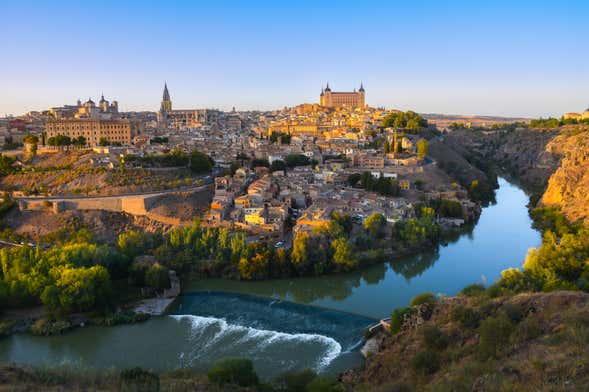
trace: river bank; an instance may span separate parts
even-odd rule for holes
[[[365,328],[390,315],[393,309],[406,305],[413,296],[425,291],[453,295],[470,283],[496,280],[503,269],[520,265],[529,247],[540,244],[540,234],[532,229],[527,209],[528,198],[524,192],[504,180],[500,180],[501,186],[497,193],[497,204],[484,208],[478,223],[473,229],[437,251],[393,260],[353,272],[315,277],[258,281],[241,281],[217,279],[202,279],[182,282],[183,292],[171,316],[153,317],[143,323],[106,328],[89,326],[59,336],[39,337],[19,334],[0,340],[0,360],[40,366],[47,363],[71,363],[90,368],[139,366],[159,370],[189,367],[205,370],[218,358],[236,356],[251,358],[261,377],[272,377],[285,370],[298,370],[313,364],[320,373],[336,375],[347,369],[359,366],[364,361],[359,351]],[[255,294],[254,298],[243,294]]]

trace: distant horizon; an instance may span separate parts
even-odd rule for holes
[[[527,118],[558,117],[567,112],[583,112],[589,105],[589,54],[585,49],[589,28],[585,19],[589,12],[589,4],[581,0],[554,1],[500,0],[488,3],[452,0],[443,3],[430,0],[408,3],[368,1],[360,4],[351,1],[278,3],[269,1],[169,2],[107,1],[98,5],[65,0],[55,4],[32,0],[5,3],[3,9],[8,17],[0,27],[6,61],[0,62],[0,114],[22,115],[30,111],[40,111],[104,94],[110,100],[118,100],[122,111],[158,111],[164,84],[167,80],[174,108],[208,108],[269,111],[306,103],[318,103],[320,90],[328,81],[333,91],[350,91],[364,83],[367,105],[422,113]]]

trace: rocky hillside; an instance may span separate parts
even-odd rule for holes
[[[547,146],[548,151],[562,156],[561,165],[549,179],[547,188],[542,197],[541,204],[548,206],[559,207],[570,222],[581,220],[585,225],[589,224],[589,130],[578,133],[565,132],[554,138]]]
[[[558,131],[544,131],[522,128],[510,132],[498,131],[482,131],[460,130],[454,131],[444,137],[443,142],[458,152],[467,159],[479,166],[492,167],[496,170],[502,171],[510,174],[516,179],[530,192],[541,193],[545,188],[549,178],[555,170],[559,167],[561,156],[557,151],[548,150],[547,145],[558,135]]]
[[[513,297],[491,298],[483,294],[444,299],[432,305],[425,304],[415,307],[405,316],[398,334],[381,333],[377,338],[377,350],[369,355],[364,368],[344,374],[341,380],[353,391],[538,391],[584,391],[589,382],[589,294],[580,292],[525,293]]]

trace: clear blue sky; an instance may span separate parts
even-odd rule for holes
[[[424,112],[540,116],[582,110],[589,106],[589,1],[542,0],[470,1],[177,1],[34,1],[18,0],[1,3],[0,38],[0,115],[37,110],[98,96],[103,91],[108,98],[117,98],[123,110],[158,110],[164,81],[167,80],[175,108],[214,107],[225,109],[270,109],[317,101],[321,86],[328,80],[333,90],[350,90],[364,81],[368,104]]]

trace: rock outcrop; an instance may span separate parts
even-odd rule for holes
[[[547,188],[542,197],[541,205],[559,207],[570,222],[580,221],[589,224],[589,130],[572,135],[563,133],[552,140],[547,146],[547,150],[563,156],[560,166],[549,179]]]

